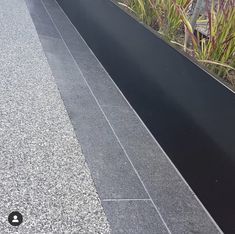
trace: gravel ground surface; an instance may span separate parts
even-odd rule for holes
[[[43,52],[36,32],[26,7],[24,0],[1,0],[0,15],[0,233],[26,233],[109,233],[109,226],[91,177],[79,144],[62,101]],[[11,226],[7,220],[9,214],[16,210],[23,214],[23,223],[18,227]]]

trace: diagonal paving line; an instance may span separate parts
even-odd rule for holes
[[[159,210],[153,201],[153,200],[150,195],[138,172],[134,166],[127,153],[125,149],[119,139],[116,133],[106,115],[100,105],[98,101],[84,76],[76,61],[75,60],[61,34],[52,17],[48,11],[43,1],[41,0],[42,3],[47,13],[51,19],[51,20],[58,32],[61,38],[70,54],[73,59],[74,63],[75,63],[78,70],[82,76],[84,80],[84,81],[89,89],[89,90],[96,102],[103,115],[110,127],[119,144],[126,156],[136,174],[145,190],[150,199],[151,202],[158,214],[166,229],[169,234],[171,234],[171,232],[168,226],[162,216]]]

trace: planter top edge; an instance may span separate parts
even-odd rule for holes
[[[137,22],[159,39],[165,42],[171,49],[175,50],[183,56],[185,57],[192,63],[202,70],[219,83],[234,94],[235,94],[235,87],[234,87],[216,74],[211,72],[209,69],[194,58],[185,52],[186,51],[181,50],[176,46],[168,41],[158,32],[139,19],[138,17],[123,9],[117,0],[110,0],[113,4],[126,14]]]

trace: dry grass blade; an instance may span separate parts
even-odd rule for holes
[[[188,46],[186,42],[183,49],[188,53],[193,56],[199,61],[204,64],[212,71],[224,78],[230,81],[230,83],[235,83],[235,71],[234,73],[235,65],[235,0],[206,0],[206,15],[198,17],[198,22],[202,22],[208,26],[208,38],[199,37],[199,33],[195,37],[195,32],[189,17],[188,12],[192,0],[122,0],[122,5],[129,10],[133,12],[145,23],[154,28],[169,41],[173,41],[173,43],[181,47],[183,43],[182,39],[183,27],[185,28],[185,36],[190,37],[192,44]]]

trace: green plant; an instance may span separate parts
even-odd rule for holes
[[[139,17],[141,21],[154,28],[160,33],[168,40],[174,40],[178,30],[181,29],[182,24],[182,20],[178,11],[173,3],[174,1],[178,5],[186,12],[192,0],[125,0],[119,4],[124,6],[135,13]]]
[[[230,83],[235,85],[235,0],[202,0],[206,2],[206,16],[200,16],[198,11],[190,18],[188,14],[189,7],[193,0],[123,0],[119,3],[127,8],[140,18],[141,21],[152,27],[164,36],[169,41],[183,47],[186,52],[193,56],[199,61],[207,66],[211,70],[223,78],[227,79]],[[194,26],[196,21],[202,21],[208,25],[208,37],[204,38],[194,35],[195,30]],[[182,45],[182,36],[185,37],[185,45]],[[202,2],[198,0],[196,5],[200,6]],[[192,43],[189,43],[188,37]],[[186,29],[184,33],[183,27]]]
[[[177,10],[176,5],[180,7],[182,11],[186,14],[191,3],[191,0],[156,0],[155,3],[154,7],[159,25],[159,32],[163,34],[169,41],[171,40],[175,40],[176,36],[178,35],[178,31],[182,28],[182,20],[180,15],[178,11]]]
[[[154,10],[151,5],[151,1],[149,0],[124,0],[121,2],[119,2],[119,4],[125,7],[129,10],[131,11],[142,21],[148,25],[154,27],[154,22],[156,18],[156,16]]]
[[[230,0],[218,1],[217,5],[215,5],[215,1],[211,0],[211,4],[209,6],[208,0],[206,6],[207,18],[206,20],[208,24],[208,38],[201,38],[193,34],[193,29],[194,28],[190,27],[189,21],[183,11],[178,6],[181,16],[186,28],[190,35],[192,41],[193,49],[192,55],[201,62],[207,65],[212,71],[216,73],[221,77],[228,79],[232,83],[234,83],[235,79],[232,71],[235,70],[235,8],[234,1]]]

